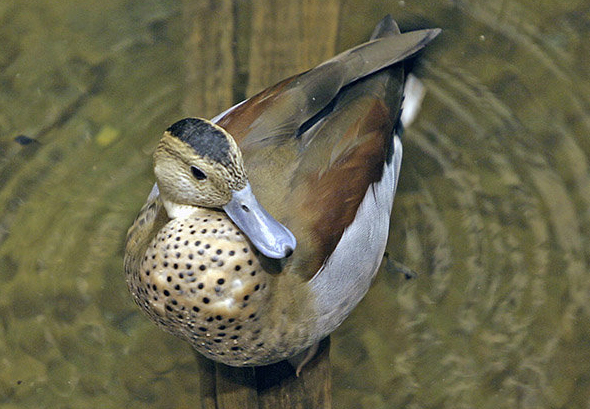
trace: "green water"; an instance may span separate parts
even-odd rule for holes
[[[590,66],[590,8],[586,1],[356,1],[329,2],[338,9],[337,51],[364,40],[383,13],[391,13],[404,29],[439,26],[445,29],[416,68],[429,90],[420,119],[405,135],[404,163],[392,221],[388,253],[420,273],[411,281],[383,269],[367,297],[332,338],[334,408],[587,408],[590,400]],[[186,8],[172,0],[35,1],[3,0],[0,9],[0,408],[191,408],[198,407],[197,365],[190,347],[154,327],[132,303],[124,281],[122,258],[124,235],[152,185],[151,154],[163,129],[186,113]],[[240,79],[248,80],[247,43],[250,3],[238,0],[230,18],[237,20],[236,67]],[[13,139],[21,134],[37,140],[23,146]],[[248,91],[247,85],[239,83],[235,95]]]

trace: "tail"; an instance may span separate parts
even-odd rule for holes
[[[412,74],[408,74],[405,80],[405,84],[403,93],[404,97],[402,107],[402,112],[399,120],[403,130],[413,123],[418,113],[425,94],[424,86],[420,80]],[[376,26],[371,36],[371,40],[384,37],[399,35],[400,31],[396,23],[390,15],[386,15]],[[433,29],[433,36],[430,40],[440,33],[440,29]]]
[[[393,18],[388,14],[377,24],[369,40],[374,40],[378,38],[394,35],[400,34],[399,28]]]
[[[440,33],[440,29],[427,29],[401,33],[397,25],[390,16],[386,16],[376,27],[370,41],[359,45],[340,54],[312,69],[298,76],[290,85],[291,89],[285,93],[290,105],[295,108],[289,111],[290,119],[281,118],[279,122],[283,124],[291,122],[290,126],[296,129],[326,106],[340,91],[345,86],[384,68],[391,66],[412,56],[422,49]],[[269,118],[277,119],[282,115],[266,113]]]
[[[413,31],[400,34],[399,28],[390,16],[386,16],[376,27],[371,40],[338,55],[310,71],[306,75],[313,76],[315,70],[328,70],[333,71],[329,74],[340,78],[340,87],[344,86],[381,69],[404,60],[413,55],[423,48],[441,32],[439,28]]]

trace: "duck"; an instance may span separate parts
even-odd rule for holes
[[[388,15],[376,26],[369,41],[346,51],[309,70],[286,79],[210,119],[192,117],[179,120],[165,131],[154,153],[155,185],[127,233],[124,264],[127,285],[135,303],[162,329],[189,342],[193,348],[208,358],[235,367],[268,365],[283,360],[293,360],[299,370],[310,359],[320,341],[338,328],[367,292],[381,264],[389,231],[389,222],[401,166],[403,129],[413,120],[423,94],[419,80],[406,72],[404,61],[416,54],[439,34],[440,29],[425,29],[401,33],[395,21]]]

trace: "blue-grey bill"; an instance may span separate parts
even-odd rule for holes
[[[296,247],[296,240],[292,232],[276,220],[262,207],[255,197],[249,183],[242,190],[234,192],[231,201],[222,208],[232,220],[249,239],[256,248],[266,257],[278,259],[290,256]]]

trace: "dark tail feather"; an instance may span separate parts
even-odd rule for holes
[[[370,38],[372,40],[383,37],[399,34],[401,33],[397,24],[389,14],[388,14],[377,24]]]

